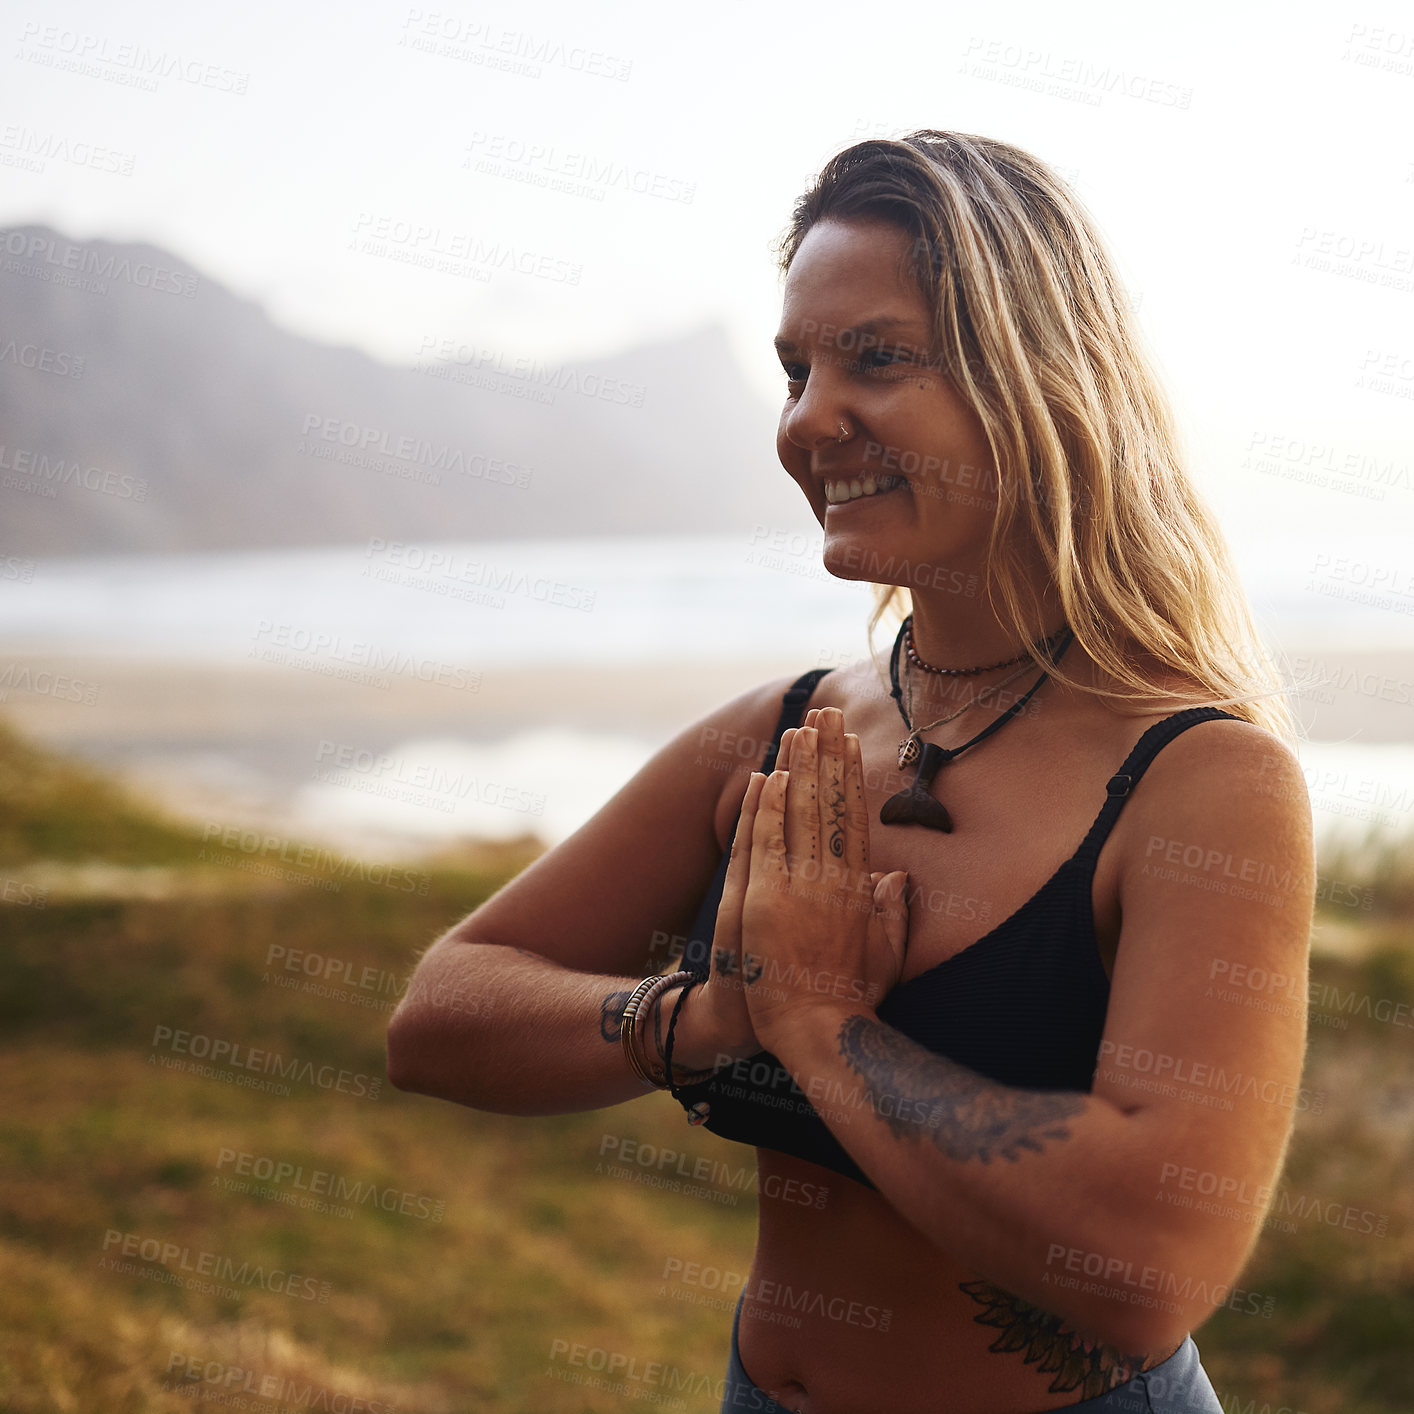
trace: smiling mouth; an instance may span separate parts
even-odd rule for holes
[[[828,505],[841,505],[849,502],[883,494],[907,485],[903,476],[877,476],[868,474],[850,479],[827,479],[824,483],[825,497]]]

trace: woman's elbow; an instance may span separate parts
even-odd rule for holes
[[[389,1020],[386,1035],[387,1072],[390,1083],[398,1090],[434,1095],[431,1068],[439,1055],[445,1052],[448,1040],[442,1028],[450,1012],[468,1013],[463,999],[470,989],[466,980],[448,975],[443,964],[458,936],[455,928],[431,944],[418,961],[399,1004]]]
[[[1232,1293],[1243,1294],[1231,1282],[1238,1265],[1227,1252],[1206,1250],[1192,1233],[1180,1248],[1152,1241],[1123,1253],[1084,1253],[1052,1246],[1049,1258],[1070,1257],[1063,1265],[1074,1276],[1057,1278],[1051,1290],[1056,1303],[1055,1313],[1081,1334],[1131,1358],[1145,1357],[1148,1362],[1168,1355]]]
[[[1190,1333],[1202,1325],[1221,1304],[1232,1304],[1228,1296],[1244,1297],[1239,1288],[1217,1278],[1197,1276],[1188,1263],[1180,1274],[1174,1266],[1154,1265],[1138,1271],[1127,1269],[1119,1278],[1095,1281],[1089,1304],[1073,1323],[1101,1343],[1132,1357],[1166,1358]]]
[[[412,1093],[431,1093],[425,1072],[426,1042],[416,1010],[403,1003],[390,1019],[386,1036],[387,1074],[390,1084],[396,1089]]]

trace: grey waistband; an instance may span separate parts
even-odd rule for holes
[[[1225,1414],[1202,1364],[1198,1349],[1190,1335],[1169,1358],[1125,1384],[1100,1396],[1062,1407],[1049,1414]],[[733,1320],[731,1346],[720,1414],[792,1414],[752,1382],[741,1363],[738,1341],[739,1318],[743,1299],[739,1297]],[[876,1414],[888,1414],[881,1407]]]

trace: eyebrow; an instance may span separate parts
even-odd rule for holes
[[[924,327],[917,319],[882,316],[855,325],[834,331],[833,339],[838,342],[848,337],[855,343],[863,339],[878,336],[887,332],[900,329],[911,330],[920,330]],[[778,336],[774,341],[775,349],[782,354],[799,352],[796,343]]]

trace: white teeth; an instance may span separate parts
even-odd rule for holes
[[[904,484],[904,478],[897,476],[876,476],[867,473],[861,478],[853,478],[847,481],[843,480],[826,481],[824,487],[827,504],[839,504],[892,490]]]

